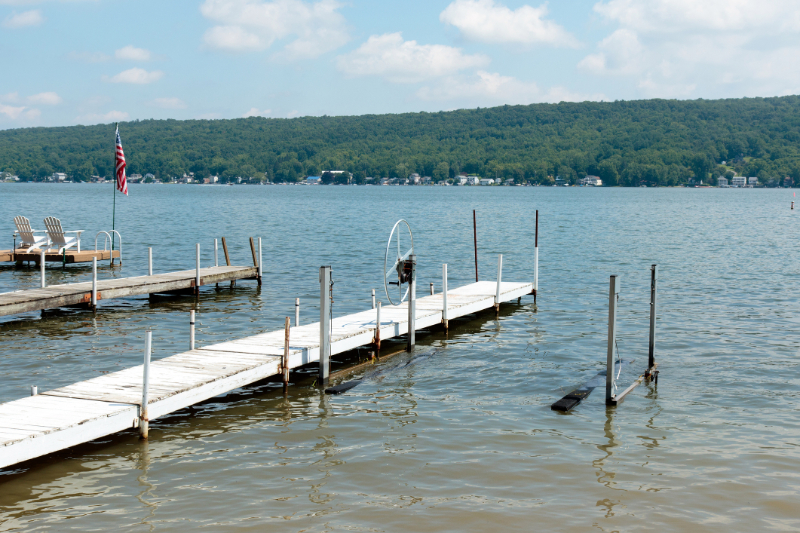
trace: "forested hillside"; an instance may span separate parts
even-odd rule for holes
[[[365,176],[407,177],[412,171],[441,180],[461,172],[547,183],[556,175],[572,180],[587,174],[599,175],[607,185],[672,185],[713,178],[727,172],[759,177],[763,184],[789,176],[800,183],[800,96],[768,98],[682,101],[663,100],[545,104],[427,113],[283,119],[252,118],[228,120],[147,120],[119,124],[130,173],[153,173],[159,180],[193,171],[197,176],[218,175],[224,180],[239,176],[292,182],[328,169],[350,170],[358,181]],[[83,181],[94,175],[112,176],[114,125],[86,126],[0,130],[0,170],[15,173],[23,180],[41,180],[57,171]]]

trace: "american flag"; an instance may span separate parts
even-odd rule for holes
[[[126,195],[128,195],[127,183],[125,170],[126,168],[126,164],[121,142],[119,131],[117,126],[116,133],[115,167],[116,169],[116,186],[118,190]]]

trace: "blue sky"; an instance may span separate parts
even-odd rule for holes
[[[404,1],[202,0],[0,0],[0,128],[56,126],[154,118],[233,118],[251,115],[286,117],[310,115],[351,115],[444,110],[542,102],[660,98],[680,99],[773,96],[800,93],[800,11],[795,0],[568,0],[544,3],[503,0]]]

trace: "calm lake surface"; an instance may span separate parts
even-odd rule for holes
[[[472,210],[477,210],[480,277],[494,281],[498,254],[504,254],[504,281],[533,281],[534,211],[540,209],[540,292],[537,309],[531,297],[503,306],[499,318],[489,311],[452,323],[448,335],[439,329],[417,335],[416,355],[431,355],[400,368],[411,357],[402,354],[378,363],[386,371],[339,397],[324,397],[300,373],[287,398],[272,383],[248,387],[152,423],[149,443],[130,431],[0,471],[0,530],[61,531],[534,531],[800,531],[800,326],[798,210],[790,211],[791,190],[400,187],[228,187],[131,185],[129,198],[117,196],[117,227],[123,237],[123,266],[100,268],[100,278],[146,275],[148,247],[153,247],[155,272],[194,268],[194,244],[200,242],[204,267],[213,264],[213,238],[226,236],[234,264],[251,264],[248,236],[264,238],[265,285],[243,280],[234,290],[205,288],[200,296],[149,302],[145,297],[103,302],[98,312],[59,310],[0,319],[0,402],[27,396],[31,385],[47,390],[141,363],[144,332],[152,328],[156,360],[188,349],[188,310],[197,309],[200,346],[280,328],[300,297],[302,322],[318,318],[318,266],[333,265],[335,316],[369,308],[372,287],[384,298],[381,273],[387,236],[397,218],[407,219],[414,233],[421,293],[431,281],[441,291],[441,263],[448,263],[451,289],[474,280]],[[84,229],[83,248],[94,248],[94,234],[111,226],[112,185],[0,184],[0,248],[11,248],[14,216],[24,214],[39,229],[45,216],[59,216],[66,229]],[[599,388],[569,415],[550,411],[550,404],[605,366],[609,274],[620,274],[619,349],[622,357],[637,359],[620,379],[627,384],[645,368],[648,342],[650,264],[659,264],[658,385],[639,386],[618,408],[606,408]],[[0,265],[0,292],[38,287],[38,269]],[[51,265],[47,272],[49,284],[90,280],[91,265]]]

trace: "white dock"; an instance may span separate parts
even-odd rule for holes
[[[142,395],[143,366],[131,368],[0,405],[0,469],[12,465],[138,426]],[[203,347],[152,362],[150,366],[148,416],[152,420],[224,393],[278,374],[284,347],[284,329]],[[332,356],[373,342],[376,331],[376,309],[332,319],[331,350]],[[494,307],[498,283],[490,281],[482,281],[447,291],[447,319],[451,320]],[[320,360],[320,326],[318,322],[291,328],[289,367],[293,368]],[[380,339],[385,340],[408,333],[408,306],[403,304],[398,306],[384,306],[381,310]],[[416,298],[415,329],[423,329],[442,323],[442,293]],[[502,282],[499,302],[507,302],[532,293],[534,284]]]

